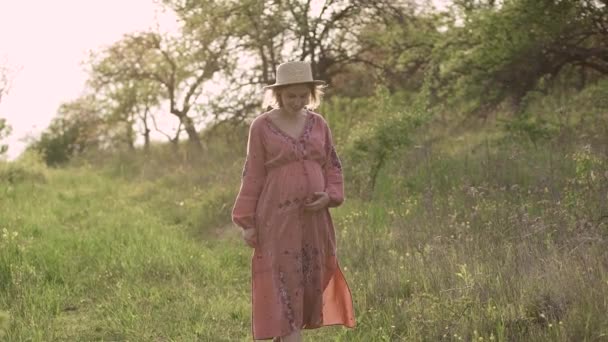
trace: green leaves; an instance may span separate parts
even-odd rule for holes
[[[4,94],[8,92],[9,83],[8,74],[8,69],[1,65],[0,66],[0,104]],[[5,138],[11,133],[11,126],[9,126],[4,118],[0,118],[0,142]],[[0,158],[5,153],[6,153],[8,149],[8,145],[0,143]]]
[[[517,136],[522,136],[529,139],[535,146],[542,140],[547,140],[554,136],[559,130],[558,126],[546,119],[528,114],[529,115],[521,115],[509,121],[503,121],[505,130],[510,133]]]
[[[605,56],[608,52],[608,33],[598,28],[597,24],[605,25],[607,18],[595,19],[590,15],[592,9],[579,1],[523,0],[504,1],[501,6],[495,7],[481,6],[467,11],[466,20],[462,26],[453,27],[449,34],[452,40],[442,58],[435,61],[440,67],[441,72],[436,74],[442,99],[450,103],[474,102],[478,110],[493,108],[505,100],[509,100],[517,107],[527,93],[537,87],[540,80],[547,77],[553,80],[566,66],[580,66],[608,74],[608,63],[597,54]]]
[[[6,119],[2,118],[0,118],[0,141],[10,135],[12,129],[10,125],[7,124]],[[8,151],[8,145],[4,144],[0,144],[0,156],[1,156]]]
[[[420,126],[429,117],[421,105],[404,103],[399,95],[390,95],[385,89],[380,89],[373,98],[369,99],[373,104],[373,119],[358,126],[351,133],[346,144],[346,154],[348,173],[353,176],[353,182],[361,193],[370,193],[374,189],[379,172],[388,160],[394,156],[394,152],[412,143],[411,136],[416,128]]]
[[[57,115],[51,122],[48,128],[42,133],[40,137],[31,144],[27,149],[36,151],[43,155],[47,165],[59,165],[67,162],[73,157],[98,148],[102,146],[104,139],[104,127],[103,122],[100,116],[100,111],[94,97],[90,96],[84,96],[71,102],[65,103],[61,105]]]
[[[196,113],[191,109],[200,104],[199,99],[205,96],[210,97],[209,91],[205,94],[205,86],[219,73],[231,73],[234,56],[228,53],[230,45],[230,35],[222,21],[225,6],[207,1],[199,1],[196,8],[191,2],[172,2],[179,14],[192,13],[193,17],[206,19],[198,25],[187,21],[180,36],[171,36],[154,32],[144,32],[127,35],[120,41],[92,56],[89,62],[91,66],[90,84],[104,104],[106,121],[118,128],[116,136],[123,137],[133,149],[135,138],[134,125],[141,127],[147,147],[150,140],[150,120],[156,125],[153,112],[166,105],[168,112],[180,122],[175,138],[163,133],[173,142],[177,142],[183,125],[193,148],[200,151],[202,147],[195,123],[210,112],[199,106]]]

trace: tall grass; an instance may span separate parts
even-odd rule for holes
[[[172,214],[166,202],[160,208],[138,198],[141,185],[104,177],[90,170],[51,171],[47,185],[32,184],[2,185],[0,191],[3,195],[12,194],[11,201],[3,201],[0,211],[2,234],[0,238],[0,310],[8,313],[11,323],[5,334],[8,341],[31,340],[37,341],[126,340],[150,341],[157,340],[218,340],[227,340],[247,336],[248,301],[244,292],[248,281],[246,272],[248,251],[229,239],[224,243],[206,242],[191,234],[184,224],[170,221],[183,209],[177,203]]]
[[[463,130],[449,135],[433,121],[410,137],[415,144],[396,149],[379,172],[373,189],[366,189],[349,168],[349,154],[342,154],[347,184],[347,202],[332,211],[337,229],[340,261],[353,294],[358,325],[353,331],[336,327],[304,332],[309,341],[594,341],[608,338],[608,197],[608,165],[602,136],[578,133],[598,131],[599,124],[584,129],[571,123],[559,129],[555,136],[535,141],[499,129]],[[148,155],[136,153],[88,156],[63,169],[47,169],[34,158],[0,166],[0,340],[15,341],[230,341],[250,340],[250,251],[239,239],[238,230],[230,224],[229,213],[239,185],[247,127],[236,127],[209,137],[205,155],[195,161],[173,153],[169,146],[155,146]],[[351,108],[348,101],[332,103],[336,112],[328,117],[342,153],[350,128],[366,124],[339,114],[339,108]],[[381,114],[362,102],[356,115],[367,120],[382,120]],[[221,143],[232,129],[239,144]]]
[[[607,169],[605,160],[595,159],[587,147],[565,155],[550,155],[549,146],[543,151],[514,144],[510,146],[499,142],[500,149],[485,155],[469,156],[467,163],[440,153],[434,154],[420,153],[418,158],[412,157],[410,167],[396,162],[382,175],[371,202],[356,204],[337,220],[341,231],[341,254],[351,270],[350,276],[358,301],[360,328],[346,334],[346,340],[601,340],[608,332],[607,304],[604,299],[608,293],[608,227],[606,199],[608,175],[599,176]],[[556,179],[550,180],[549,159]],[[508,159],[508,153],[517,151],[518,158]]]

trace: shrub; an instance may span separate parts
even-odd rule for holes
[[[420,109],[422,106],[415,103],[409,106],[401,101],[399,95],[392,95],[384,90],[379,90],[371,100],[374,104],[374,119],[363,123],[352,130],[346,143],[344,156],[346,168],[357,193],[369,193],[373,192],[379,172],[397,150],[412,143],[411,137],[417,127],[421,126],[429,117],[425,111]]]
[[[0,162],[0,183],[4,182],[14,184],[29,182],[37,183],[46,181],[48,171],[42,159],[41,155],[33,151],[26,151],[20,158],[13,162]]]

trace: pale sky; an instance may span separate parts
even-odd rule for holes
[[[174,13],[165,12],[151,0],[0,0],[0,62],[14,70],[12,77],[13,81],[8,95],[4,96],[0,105],[0,117],[6,118],[13,129],[11,136],[6,141],[9,145],[9,159],[16,157],[26,145],[21,140],[28,135],[36,135],[46,128],[61,103],[76,99],[83,90],[87,76],[82,65],[90,50],[98,50],[121,39],[122,34],[154,28],[159,21],[161,31],[176,32],[178,27]]]
[[[83,91],[87,75],[82,64],[91,50],[96,51],[121,39],[124,34],[158,27],[162,32],[177,32],[178,26],[174,13],[166,12],[157,4],[158,0],[0,0],[0,62],[13,70],[10,92],[2,98],[0,105],[0,117],[6,118],[14,131],[4,142],[9,144],[8,158],[13,159],[21,153],[25,147],[24,137],[36,136],[47,127],[61,103],[76,99]],[[432,2],[440,6],[448,0],[433,0]]]

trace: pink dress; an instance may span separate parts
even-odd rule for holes
[[[252,257],[252,327],[255,340],[287,335],[298,329],[310,329],[328,325],[343,325],[354,328],[355,322],[351,294],[337,261],[335,231],[328,208],[315,211],[305,211],[303,205],[312,198],[314,192],[326,191],[330,197],[330,207],[337,207],[344,201],[342,171],[340,162],[333,145],[330,130],[324,118],[319,114],[307,111],[304,129],[298,138],[292,137],[277,127],[266,113],[260,115],[251,123],[241,187],[232,212],[232,221],[244,229],[257,228],[258,242]]]

